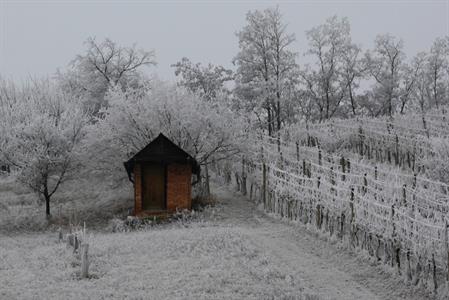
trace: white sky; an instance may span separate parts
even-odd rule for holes
[[[418,51],[427,50],[436,37],[449,34],[449,0],[430,1],[383,1],[356,0],[298,1],[137,1],[94,1],[20,1],[0,0],[0,76],[20,81],[30,76],[51,75],[59,68],[63,69],[76,55],[84,51],[83,42],[91,35],[99,40],[108,37],[122,45],[131,45],[135,42],[141,49],[155,49],[158,66],[152,70],[161,78],[171,80],[175,78],[171,65],[185,56],[196,62],[220,64],[232,69],[232,59],[238,51],[238,43],[235,33],[245,25],[245,16],[248,10],[259,9],[279,5],[285,20],[289,25],[287,30],[296,34],[297,40],[293,47],[300,52],[300,64],[307,46],[304,32],[314,26],[323,23],[326,18],[335,14],[348,17],[351,23],[353,40],[367,49],[372,47],[376,34],[388,32],[404,39],[407,56],[412,56]]]

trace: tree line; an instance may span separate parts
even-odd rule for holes
[[[403,40],[389,34],[377,35],[373,49],[366,50],[352,41],[348,18],[330,17],[325,22],[306,31],[307,45],[300,46],[309,63],[302,63],[298,51],[294,49],[295,35],[290,31],[278,7],[247,12],[245,25],[237,34],[239,49],[232,62],[235,67],[232,71],[220,65],[195,63],[184,57],[172,65],[177,80],[176,84],[162,82],[143,71],[156,65],[155,51],[139,49],[136,45],[125,47],[109,39],[100,42],[94,38],[86,39],[85,51],[74,58],[64,70],[59,70],[52,79],[33,78],[20,85],[0,78],[0,163],[17,174],[17,179],[36,192],[46,205],[46,214],[50,216],[50,200],[64,182],[72,178],[80,168],[88,168],[126,178],[120,163],[137,151],[162,131],[178,144],[189,151],[206,168],[211,162],[235,155],[245,144],[245,133],[256,130],[274,137],[284,126],[300,122],[322,122],[332,118],[349,118],[359,116],[389,116],[410,111],[424,112],[447,104],[449,65],[449,37],[442,37],[435,40],[428,52],[420,52],[410,59],[405,56]]]

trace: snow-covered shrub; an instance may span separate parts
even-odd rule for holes
[[[113,232],[125,232],[127,227],[125,221],[121,219],[117,218],[114,218],[110,220],[108,225],[108,229]]]

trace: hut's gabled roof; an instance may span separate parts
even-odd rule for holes
[[[134,168],[134,164],[137,162],[150,162],[173,163],[186,163],[192,165],[192,172],[198,175],[200,168],[196,160],[189,154],[175,144],[169,139],[164,135],[161,132],[157,137],[141,150],[126,162],[124,164],[130,178]]]

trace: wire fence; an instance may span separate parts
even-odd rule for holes
[[[433,181],[415,172],[405,172],[400,167],[387,163],[378,162],[374,164],[362,156],[356,155],[350,159],[323,151],[316,145],[309,147],[298,142],[276,138],[261,137],[248,140],[248,145],[241,160],[219,171],[234,173],[237,187],[242,193],[259,202],[267,212],[274,213],[288,219],[312,225],[316,228],[348,243],[349,247],[357,247],[365,250],[374,257],[395,268],[409,280],[415,284],[421,283],[435,293],[449,278],[448,224],[447,215],[449,208],[449,186],[441,182]],[[233,175],[227,174],[226,178],[230,179]]]

